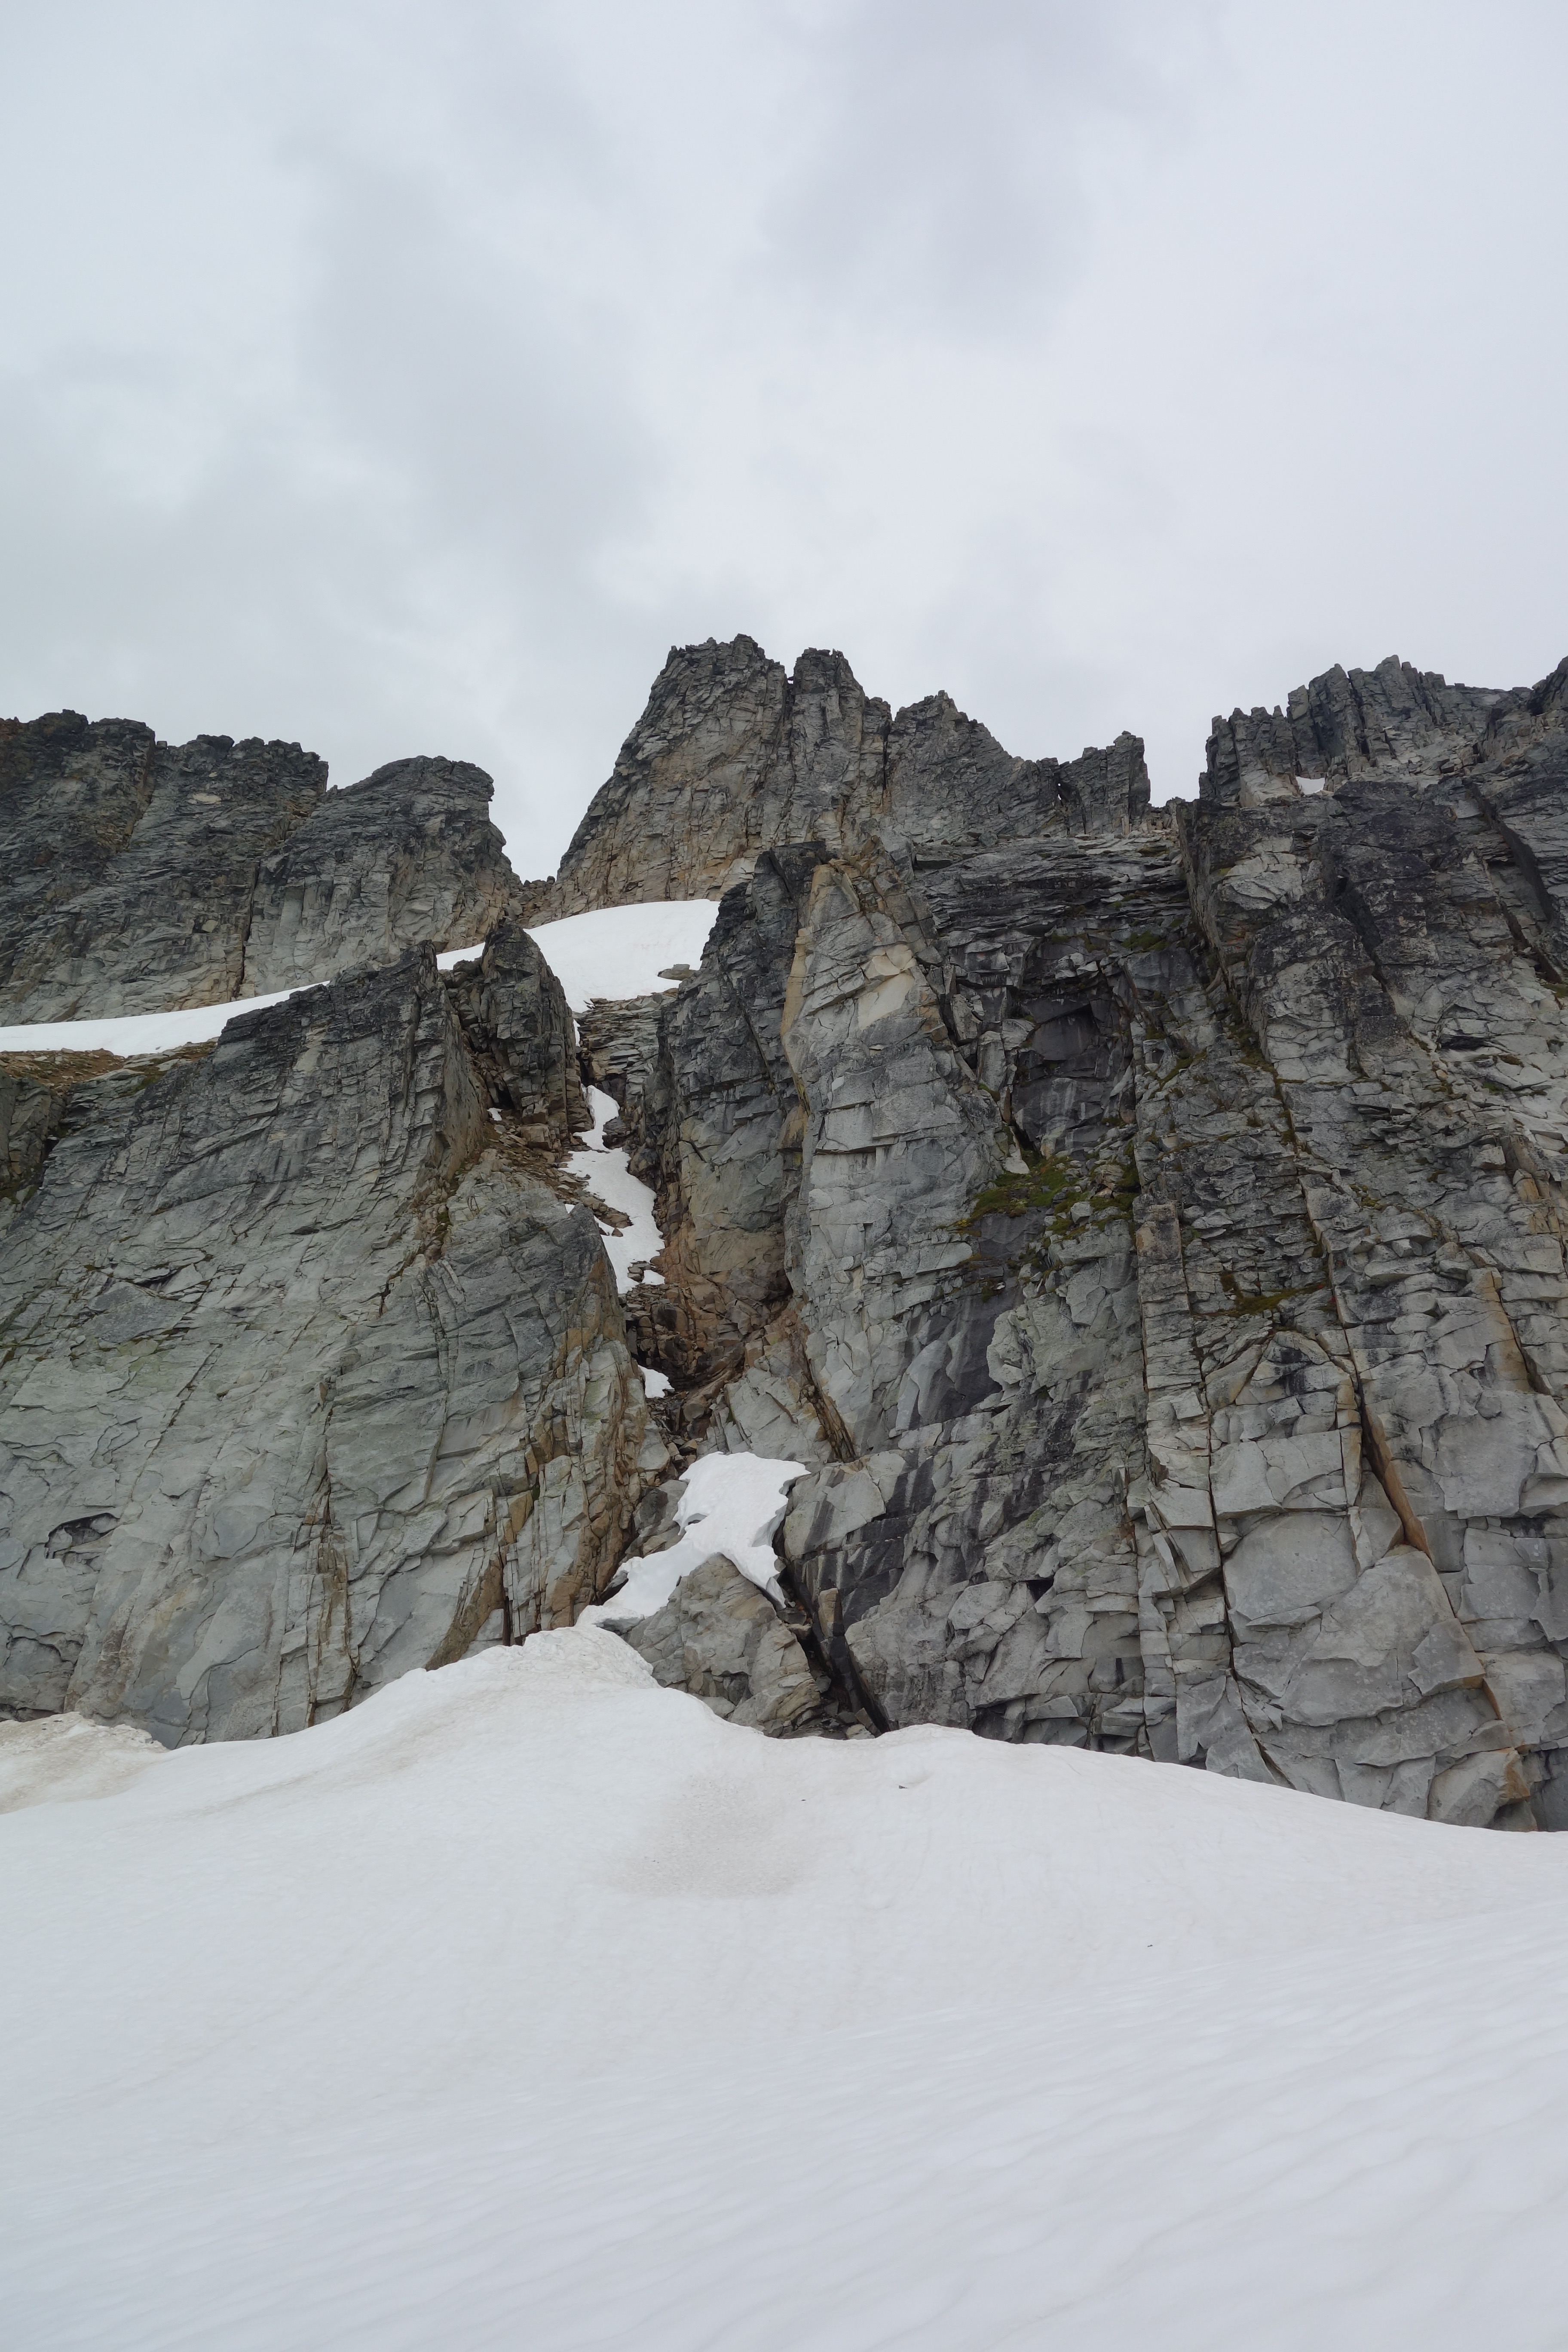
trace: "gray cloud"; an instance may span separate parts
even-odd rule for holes
[[[172,737],[203,728],[295,736],[326,753],[340,782],[405,751],[443,749],[492,767],[515,856],[533,871],[552,865],[672,641],[747,628],[786,660],[805,642],[842,645],[870,688],[902,700],[943,684],[1018,751],[1071,752],[1129,724],[1146,733],[1159,786],[1190,790],[1211,710],[1279,696],[1316,667],[1397,651],[1458,676],[1515,683],[1568,651],[1556,556],[1564,492],[1558,246],[1567,171],[1555,120],[1568,29],[1552,6],[1408,0],[1265,5],[879,0],[371,4],[59,0],[9,37],[16,110],[0,167],[10,237],[0,258],[0,708],[138,714]]]
[[[918,340],[952,331],[990,342],[1038,331],[1052,299],[1079,275],[1092,245],[1094,151],[1113,140],[1179,137],[1182,92],[1160,52],[1159,30],[1168,13],[1147,0],[1111,0],[1089,9],[1072,0],[974,0],[961,9],[946,0],[861,0],[861,5],[820,11],[810,54],[809,93],[785,183],[765,211],[778,274],[814,301],[844,295]],[[1189,36],[1212,23],[1213,7],[1188,7],[1183,23]]]

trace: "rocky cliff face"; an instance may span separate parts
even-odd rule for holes
[[[1034,834],[1057,811],[1079,830],[1126,829],[1149,805],[1142,742],[1126,733],[1108,751],[1089,750],[1075,762],[1015,758],[942,693],[892,715],[886,701],[866,696],[841,653],[808,650],[789,675],[748,637],[673,649],[642,717],[582,822],[552,881],[528,885],[530,919],[543,921],[603,905],[716,895],[748,871],[764,848],[817,839],[837,855],[889,837],[912,844],[987,845]]]
[[[10,1705],[128,1713],[172,1738],[289,1721],[477,1636],[563,1617],[603,1586],[663,1469],[714,1447],[807,1462],[777,1539],[783,1612],[720,1558],[684,1580],[659,1615],[626,1631],[660,1675],[773,1732],[934,1721],[1187,1763],[1456,1822],[1568,1827],[1568,665],[1533,689],[1472,691],[1396,663],[1317,678],[1279,708],[1216,720],[1197,801],[1151,813],[1135,738],[1069,764],[1015,760],[940,697],[891,717],[831,654],[782,669],[746,639],[676,654],[552,886],[548,909],[726,888],[700,971],[666,994],[595,1007],[579,1026],[582,1073],[616,1097],[633,1169],[656,1189],[663,1253],[619,1302],[586,1213],[565,1205],[559,1154],[584,1117],[564,1003],[515,922],[445,983],[417,957],[231,1026],[217,1049],[153,1075],[13,1066],[0,1095],[0,1140],[37,1192],[6,1236],[13,1567],[0,1571],[19,1675]],[[124,730],[58,756],[105,841],[133,832],[139,740]],[[674,1384],[652,1430],[629,1371],[632,1355]],[[302,957],[325,901],[298,898]]]
[[[409,945],[468,946],[521,902],[500,836],[488,818],[491,780],[468,764],[432,759],[398,762],[343,793],[327,793],[325,764],[298,746],[208,736],[172,748],[132,721],[89,721],[70,711],[0,726],[0,825],[6,849],[6,887],[0,893],[0,1021],[26,1024],[222,1003],[323,980],[362,962],[386,962]]]
[[[998,1736],[1121,1748],[1459,1822],[1566,1822],[1563,1577],[1563,998],[1557,832],[1568,797],[1563,673],[1525,693],[1474,693],[1389,664],[1314,681],[1289,708],[1216,724],[1199,801],[1118,834],[1078,835],[1057,803],[1005,852],[897,842],[835,856],[826,842],[764,856],[723,904],[699,979],[657,1016],[604,1013],[584,1042],[660,1191],[667,1285],[629,1303],[700,1429],[819,1465],[795,1490],[781,1542],[788,1577],[883,1720],[944,1719]]]
[[[612,1573],[641,1485],[663,1467],[593,1216],[552,1187],[537,1139],[558,1118],[565,1011],[538,961],[557,1024],[535,1047],[539,1097],[528,1099],[518,1024],[487,1027],[500,983],[447,991],[427,950],[233,1021],[210,1053],[79,1087],[37,1190],[12,1220],[0,1258],[0,1462],[7,1512],[0,1540],[0,1706],[22,1717],[68,1707],[142,1723],[167,1743],[279,1731],[324,1717],[401,1672],[572,1617]],[[484,1059],[506,1064],[512,1101],[491,1119]]]

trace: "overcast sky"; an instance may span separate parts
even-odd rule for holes
[[[1399,655],[1478,684],[1532,681],[1568,651],[1564,564],[1568,12],[1554,0],[5,0],[0,47],[9,100],[0,157],[0,712],[140,716],[173,740],[204,730],[300,739],[344,784],[401,753],[440,751],[490,768],[515,863],[550,871],[674,642],[747,631],[788,663],[805,644],[836,645],[894,706],[943,686],[1017,752],[1070,756],[1129,726],[1146,737],[1157,793],[1193,790],[1211,712],[1280,698],[1317,669]]]

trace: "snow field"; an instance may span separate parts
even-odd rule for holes
[[[1568,1843],[1451,1830],[1169,1768],[921,1728],[867,1742],[770,1742],[654,1684],[616,1637],[587,1626],[402,1680],[347,1717],[290,1738],[152,1756],[118,1795],[61,1803],[59,1775],[0,1822],[0,1971],[11,2017],[0,2203],[7,2340],[24,2352],[113,2343],[117,2352],[635,2348],[635,2352],[968,2352],[1150,2339],[1178,2352],[1562,2346],[1568,2035],[1554,1990],[1568,1914]],[[13,1796],[46,1734],[29,1725],[5,1741]]]
[[[0,1054],[105,1053],[126,1058],[169,1051],[183,1045],[214,1041],[235,1016],[286,1002],[293,990],[217,1004],[113,1018],[0,1026]]]
[[[697,969],[718,911],[717,900],[653,902],[598,909],[537,927],[530,932],[561,982],[573,1013],[584,1013],[594,999],[625,999],[657,992],[675,985],[659,978],[660,971],[684,964]]]

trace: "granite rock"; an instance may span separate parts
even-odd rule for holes
[[[19,891],[9,859],[0,896],[0,937],[5,941],[0,1011],[10,1023],[104,1017],[234,1000],[240,993],[253,894],[261,860],[312,814],[325,788],[325,766],[295,745],[207,735],[178,748],[152,742],[147,730],[113,720],[90,727],[66,712],[17,730],[8,738],[6,846],[19,835],[31,865]],[[70,845],[58,860],[47,855],[53,838]]]
[[[79,712],[50,713],[32,722],[0,721],[0,834],[5,849],[0,900],[0,1006],[14,1018],[36,1017],[24,1011],[37,980],[49,972],[62,928],[68,942],[72,929],[65,913],[74,900],[100,885],[116,857],[126,849],[152,799],[156,746],[152,730],[132,721],[109,720],[90,723]]]
[[[783,1581],[880,1720],[963,1723],[992,1736],[1117,1748],[1460,1822],[1568,1823],[1568,1624],[1559,1596],[1568,1526],[1563,1191],[1568,1169],[1559,898],[1568,856],[1565,671],[1530,690],[1473,691],[1392,663],[1315,680],[1281,709],[1216,724],[1199,803],[1133,818],[1120,782],[1082,804],[1029,803],[1005,849],[964,824],[855,845],[842,827],[760,855],[726,895],[699,976],[590,1046],[659,1201],[665,1286],[628,1304],[678,1387],[673,1417],[697,1444],[755,1444],[808,1461],[778,1538]]]
[[[746,635],[673,649],[608,781],[590,805],[552,880],[526,885],[528,919],[541,922],[604,905],[718,896],[767,849],[816,839],[833,855],[852,854],[880,839],[978,845],[1035,835],[1059,814],[1079,831],[1134,825],[1150,800],[1142,741],[1131,733],[1071,762],[1016,758],[941,693],[893,714],[885,701],[867,696],[840,652],[805,651],[789,675]]]
[[[390,962],[407,946],[427,941],[439,950],[478,944],[521,905],[520,887],[507,861],[502,837],[489,817],[493,782],[478,766],[442,758],[419,757],[390,763],[346,790],[328,792],[297,831],[262,861],[255,881],[240,994],[265,994],[325,980],[353,965]]]
[[[164,1743],[271,1733],[324,1718],[402,1672],[572,1618],[612,1575],[643,1484],[664,1469],[594,1218],[540,1180],[539,1105],[495,1121],[450,992],[427,950],[232,1020],[215,1047],[104,1099],[55,1142],[37,1186],[0,1239],[0,1708],[20,1717],[68,1709],[142,1725]],[[544,1054],[541,1087],[554,1102],[559,1057]]]
[[[494,889],[483,958],[440,980],[425,954],[313,992],[177,1066],[0,1075],[10,1223],[0,1234],[9,1518],[0,1551],[17,1712],[79,1706],[178,1738],[308,1719],[402,1668],[570,1616],[632,1550],[668,1539],[670,1472],[714,1447],[805,1462],[775,1540],[784,1611],[715,1558],[628,1633],[665,1680],[771,1732],[933,1722],[1181,1763],[1464,1825],[1568,1826],[1568,663],[1532,688],[1472,690],[1396,661],[1319,677],[1277,707],[1215,720],[1197,801],[1152,812],[1136,738],[1069,763],[1017,761],[941,695],[892,715],[834,654],[805,654],[789,676],[745,638],[676,651],[552,884]],[[582,1076],[614,1095],[632,1169],[655,1189],[663,1249],[622,1302],[556,1160],[583,1118],[565,1003],[516,919],[653,897],[723,894],[700,969],[660,995],[594,1008],[579,1026]],[[164,754],[134,733],[70,721],[26,751],[93,815],[70,871],[26,882],[42,937],[116,877],[156,802]],[[299,971],[319,929],[387,963],[398,922],[351,824],[324,891],[296,890]],[[402,900],[426,929],[496,871],[435,829]],[[318,802],[256,865],[277,905],[299,845],[347,822]],[[653,1423],[626,1340],[674,1384]]]
[[[7,852],[0,878],[0,1018],[9,1024],[106,1017],[236,1000],[320,982],[361,964],[392,962],[406,947],[475,945],[522,900],[489,811],[491,780],[476,767],[438,758],[400,761],[343,792],[327,792],[325,763],[296,745],[208,735],[173,748],[136,723],[62,713],[0,725],[0,822]]]
[[[447,976],[447,986],[459,1014],[469,1052],[492,1107],[499,1107],[518,1132],[553,1155],[566,1150],[573,1136],[594,1124],[581,1087],[574,1024],[561,985],[526,929],[509,916],[491,931],[478,960],[459,964]]]
[[[607,1622],[647,1663],[658,1683],[700,1696],[721,1717],[782,1738],[825,1728],[824,1699],[805,1651],[770,1600],[723,1555],[716,1555],[680,1579],[668,1602],[647,1618]]]

